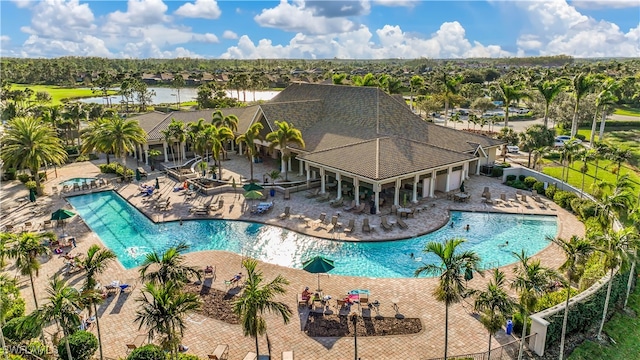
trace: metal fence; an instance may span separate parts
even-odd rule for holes
[[[490,358],[488,351],[484,352],[460,355],[448,356],[446,360],[513,360],[518,358],[520,343],[520,338],[491,350]],[[535,342],[535,336],[538,334],[533,334],[525,337],[525,351],[527,347],[528,342]],[[436,358],[430,358],[426,360],[444,360],[443,356]]]

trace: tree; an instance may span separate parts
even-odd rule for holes
[[[533,125],[527,128],[526,128],[524,132],[520,133],[520,144],[523,150],[529,153],[528,163],[528,167],[531,167],[531,161],[532,153],[534,149],[540,148],[553,145],[554,140],[554,131],[549,129],[542,125]]]
[[[0,140],[3,144],[2,148],[0,152],[0,156],[8,167],[21,168],[28,168],[36,183],[36,189],[39,195],[42,195],[43,191],[40,177],[38,173],[41,166],[49,163],[61,165],[67,158],[67,154],[55,132],[51,126],[33,118],[15,118],[7,124],[4,135],[1,136]]]
[[[180,291],[180,285],[170,281],[158,285],[152,282],[146,283],[143,289],[141,296],[135,300],[140,304],[135,317],[134,321],[139,324],[139,329],[146,327],[148,331],[149,341],[157,335],[161,336],[160,343],[163,349],[170,351],[172,358],[176,359],[178,351],[178,346],[184,333],[186,326],[184,319],[188,313],[198,310],[202,305],[197,295],[190,293],[184,293]]]
[[[254,141],[260,138],[260,131],[263,130],[263,125],[260,123],[254,123],[249,127],[245,133],[236,138],[236,143],[241,144],[245,144],[247,157],[250,162],[250,182],[254,181],[254,167],[253,165],[254,159],[258,154],[258,149]]]
[[[610,106],[615,105],[619,100],[615,93],[619,85],[615,80],[609,78],[604,81],[602,90],[598,94],[596,98],[596,112],[593,119],[590,137],[590,143],[593,144],[595,140],[596,127],[597,123],[597,111],[599,107],[601,110],[601,120],[599,138],[600,142],[603,139],[607,113],[607,107]]]
[[[604,230],[608,229],[612,224],[614,216],[622,212],[626,212],[630,208],[633,201],[633,195],[627,190],[616,186],[612,194],[603,196],[600,202],[596,202],[596,212],[595,216]]]
[[[614,148],[609,153],[610,157],[616,164],[617,169],[616,176],[616,180],[617,182],[620,178],[622,170],[622,163],[629,161],[633,156],[632,152],[628,149],[624,148]]]
[[[535,83],[535,87],[540,93],[545,101],[544,121],[543,126],[548,129],[549,107],[550,105],[557,96],[562,92],[563,92],[567,85],[566,81],[563,79],[556,80],[546,80]]]
[[[566,257],[566,261],[560,266],[559,270],[565,271],[565,280],[563,283],[567,293],[565,301],[565,305],[560,344],[560,355],[559,359],[562,360],[564,356],[564,348],[566,333],[566,329],[568,317],[571,293],[571,282],[577,283],[578,282],[586,262],[596,248],[592,242],[574,235],[568,241],[560,238],[547,237],[547,240],[551,241],[560,247]]]
[[[552,270],[541,265],[539,260],[530,258],[523,250],[519,253],[513,253],[519,261],[513,269],[515,276],[510,286],[517,291],[519,299],[519,306],[523,321],[523,326],[522,335],[520,339],[520,344],[518,360],[522,359],[525,340],[526,340],[527,323],[528,317],[535,307],[539,297],[543,294],[552,280],[558,278],[557,274]]]
[[[118,117],[105,119],[102,129],[104,138],[111,142],[110,150],[115,156],[120,158],[124,169],[123,175],[126,179],[127,168],[126,163],[126,154],[135,150],[137,146],[146,142],[146,134],[139,124],[136,120],[129,120]]]
[[[591,91],[595,84],[595,79],[591,75],[587,75],[582,72],[574,76],[572,83],[573,96],[575,101],[575,105],[573,115],[570,137],[575,137],[577,133],[578,125],[578,111],[580,106],[580,102],[583,97],[590,91]]]
[[[190,247],[184,243],[181,243],[176,246],[171,247],[161,254],[156,251],[147,254],[139,270],[142,281],[149,282],[156,284],[165,284],[169,282],[173,282],[177,285],[185,284],[192,278],[201,279],[201,275],[197,269],[185,264],[186,260],[183,254]]]
[[[67,118],[67,120],[72,121],[76,125],[76,129],[79,135],[82,120],[86,121],[88,114],[86,107],[83,103],[77,101],[75,102],[67,103],[64,108],[63,116]],[[80,145],[80,139],[78,136],[78,148]]]
[[[415,75],[410,79],[410,88],[411,92],[410,99],[411,108],[413,111],[414,107],[414,102],[413,100],[414,94],[424,86],[424,80],[421,76]]]
[[[223,177],[222,160],[221,156],[224,156],[224,145],[225,141],[234,139],[234,135],[232,130],[225,126],[219,127],[212,126],[210,130],[211,142],[211,146],[213,157],[217,161],[218,165],[219,174],[219,178],[221,181]]]
[[[480,259],[476,253],[471,251],[462,251],[457,248],[467,240],[460,238],[451,238],[444,243],[434,242],[428,242],[423,250],[424,254],[434,254],[439,260],[440,264],[425,264],[417,269],[415,272],[416,277],[422,274],[429,274],[439,276],[439,282],[433,294],[437,301],[445,303],[445,332],[444,359],[447,360],[448,346],[448,336],[449,306],[456,303],[460,302],[467,293],[466,282],[472,278],[474,272],[482,273],[480,269]]]
[[[472,102],[471,107],[473,109],[478,112],[478,116],[481,117],[484,113],[488,111],[496,108],[495,104],[492,102],[490,98],[486,97],[478,97]]]
[[[101,339],[101,333],[97,305],[102,298],[101,296],[95,296],[95,288],[97,284],[96,276],[103,273],[107,269],[108,265],[116,259],[116,256],[114,252],[108,249],[103,249],[94,244],[88,250],[85,258],[80,261],[85,272],[86,276],[83,288],[83,293],[89,295],[86,297],[89,306],[88,307],[90,315],[92,311],[95,313],[96,323],[100,353],[100,359],[103,360],[103,351]]]
[[[573,161],[575,155],[581,147],[576,141],[570,140],[565,142],[561,150],[561,164],[563,165],[563,169],[561,179],[564,182],[568,182],[569,173],[571,169],[571,164]],[[565,169],[566,171],[566,179],[565,176]]]
[[[29,277],[32,290],[35,307],[38,310],[38,305],[33,276],[39,276],[40,262],[39,257],[50,253],[49,248],[45,245],[46,239],[55,239],[56,235],[52,232],[48,232],[36,234],[35,233],[26,232],[16,236],[13,246],[9,251],[9,257],[16,260],[16,268],[20,271],[21,275],[28,275]]]
[[[258,336],[265,334],[267,329],[264,314],[267,312],[274,313],[281,317],[286,325],[290,321],[291,315],[291,311],[285,303],[274,301],[274,297],[286,293],[285,286],[290,283],[283,277],[279,275],[269,283],[263,284],[264,276],[262,272],[257,269],[257,261],[253,259],[244,259],[243,266],[247,271],[247,280],[239,299],[234,302],[233,307],[233,312],[240,318],[240,322],[244,335],[254,337],[256,349],[256,354],[260,355],[258,341]]]
[[[462,75],[451,76],[445,72],[442,75],[442,95],[444,99],[445,107],[445,111],[444,126],[447,126],[447,121],[449,114],[449,106],[459,91],[459,86],[463,79]]]
[[[185,82],[183,77],[182,75],[178,73],[179,74],[175,74],[173,79],[171,82],[171,88],[176,90],[177,109],[179,112],[180,108],[180,104],[181,102],[180,93],[181,89],[185,86]]]
[[[287,163],[291,156],[290,150],[288,148],[288,144],[296,144],[302,148],[306,146],[300,130],[296,129],[293,124],[290,124],[285,121],[275,121],[276,130],[266,135],[266,141],[270,142],[269,148],[273,149],[277,147],[280,151],[282,156],[282,163],[283,167],[281,171],[285,173],[285,181],[288,181],[288,174]]]
[[[632,256],[636,251],[638,247],[638,243],[637,234],[631,226],[617,231],[610,229],[603,235],[596,239],[599,249],[603,254],[604,269],[609,271],[609,276],[607,290],[601,323],[598,330],[597,337],[599,340],[602,336],[602,332],[608,310],[612,285],[616,269],[620,268],[621,271],[625,271],[628,267]]]
[[[489,281],[486,289],[477,295],[474,305],[474,310],[481,313],[480,321],[487,330],[489,334],[488,349],[487,359],[491,359],[491,339],[493,335],[505,325],[506,320],[506,316],[510,315],[514,306],[513,300],[509,296],[504,288],[506,284],[506,278],[505,273],[496,268],[493,272],[493,279]]]
[[[499,82],[498,87],[499,93],[502,98],[504,103],[505,113],[505,122],[504,126],[508,128],[509,114],[509,107],[514,101],[517,102],[523,99],[531,97],[522,89],[522,84],[509,85],[505,82]]]
[[[595,167],[594,179],[598,179],[599,160],[602,158],[606,158],[610,155],[611,150],[607,144],[602,141],[602,138],[599,138],[599,141],[593,143],[592,147],[595,151]]]
[[[90,123],[88,128],[81,132],[82,145],[80,150],[82,154],[87,154],[95,152],[101,152],[107,154],[111,148],[111,140],[103,135],[106,133],[104,129],[106,120],[102,119],[98,119]]]
[[[239,120],[236,116],[232,114],[230,115],[224,116],[220,110],[216,110],[212,115],[212,123],[216,128],[227,127],[233,132],[237,131],[238,124]],[[227,158],[226,153],[227,155],[226,149],[222,146],[222,150],[224,154],[224,158]],[[228,140],[233,140],[233,136],[232,138]],[[233,150],[233,144],[231,149]],[[232,144],[234,143],[231,141]]]

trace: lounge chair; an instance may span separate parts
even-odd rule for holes
[[[341,198],[330,201],[330,206],[335,208],[339,207],[343,205],[343,199],[341,196]]]
[[[249,352],[243,359],[244,360],[257,360],[258,358],[257,354],[253,352]]]
[[[294,360],[294,352],[292,351],[283,351],[282,354],[282,360]]]
[[[381,219],[381,226],[382,226],[384,230],[388,231],[392,230],[392,225],[388,223],[387,217],[385,216],[384,215]]]
[[[321,202],[325,202],[330,200],[331,194],[329,192],[325,192],[327,193],[323,194],[316,198],[316,201]]]
[[[283,213],[282,212],[279,216],[280,219],[284,219],[289,217],[290,215],[290,207],[288,206],[286,206]]]
[[[402,229],[407,229],[408,227],[408,226],[401,218],[397,218],[397,222],[398,226]]]
[[[321,213],[318,219],[314,220],[314,224],[318,226],[316,227],[325,227],[324,224],[326,217],[326,213]]]
[[[357,207],[353,210],[354,215],[355,214],[359,214],[363,212],[366,205],[363,203],[362,203]]]
[[[141,178],[147,178],[148,174],[142,167],[138,167],[137,169]]]
[[[208,358],[212,360],[224,360],[228,359],[229,348],[227,344],[218,344],[213,353],[208,355]]]
[[[216,268],[215,266],[208,265],[208,267],[207,265],[203,271],[205,276],[206,277],[213,277],[215,280]]]
[[[396,205],[392,205],[390,214],[397,214],[398,206]]]
[[[44,220],[43,223],[43,229],[44,229],[48,228],[52,226],[52,221],[50,220]]]
[[[316,188],[314,191],[308,192],[305,196],[305,197],[311,199],[309,198],[314,198],[318,196],[320,191],[320,188]]]
[[[370,219],[367,218],[363,219],[362,231],[368,233],[372,232],[371,231],[371,228],[369,224],[369,220]]]
[[[342,225],[342,224],[338,222],[338,217],[339,216],[335,215],[333,216],[332,216],[330,224],[328,228],[327,227],[327,231],[331,231],[341,227]]]
[[[286,200],[290,200],[290,191],[289,189],[285,189],[283,199]]]
[[[343,231],[346,233],[351,233],[354,231],[355,227],[355,221],[354,219],[350,219],[348,225],[345,227]]]
[[[352,200],[351,204],[347,206],[346,206],[342,209],[345,211],[350,211],[356,208],[356,205],[355,200],[356,199]]]

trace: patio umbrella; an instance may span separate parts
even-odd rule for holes
[[[32,203],[36,201],[36,194],[35,189],[30,189],[29,195],[29,199]]]
[[[249,190],[251,191],[247,191],[244,195],[246,199],[253,200],[259,199],[263,197],[263,193],[257,190]]]
[[[141,179],[141,175],[138,169],[136,169],[135,174],[135,178],[137,182],[138,180],[138,183]]]
[[[463,193],[465,192],[464,181],[463,181],[460,186],[460,192],[464,192]]]
[[[261,190],[265,189],[261,186],[253,182],[248,184],[243,185],[243,189],[248,192],[255,190]]]
[[[52,220],[62,221],[63,231],[64,229],[64,220],[72,217],[76,215],[74,212],[66,209],[59,209],[54,212],[53,212],[51,216],[51,220]]]
[[[155,179],[156,189],[159,189],[160,187],[159,183],[159,179],[157,178]]]
[[[334,268],[334,262],[321,256],[316,256],[303,263],[303,270],[308,271],[306,272],[314,273],[318,274],[318,287],[317,291],[321,291],[320,284],[320,274],[326,273]]]

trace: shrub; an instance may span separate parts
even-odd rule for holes
[[[25,185],[28,190],[35,190],[37,187],[36,181],[30,180],[26,182]]]
[[[99,158],[99,156],[95,154],[91,153],[90,155],[89,153],[89,160],[98,160]]]
[[[501,167],[493,167],[491,176],[494,177],[499,177],[503,176],[503,171],[505,170]]]
[[[539,181],[534,177],[530,176],[526,177],[525,176],[524,183],[527,187],[529,189],[533,188],[534,184]]]
[[[518,335],[522,334],[523,325],[522,314],[519,312],[517,312],[513,314],[513,332]],[[530,334],[530,330],[531,322],[530,318],[527,318],[527,334]]]
[[[77,146],[75,145],[70,145],[65,147],[65,151],[66,151],[68,155],[75,155],[79,154],[79,151]]]
[[[586,137],[585,135],[577,133],[577,134],[574,136],[578,139],[582,141],[585,141]]]
[[[560,206],[565,209],[571,209],[571,200],[578,197],[575,193],[567,191],[556,191],[553,198],[553,201]]]
[[[78,156],[75,160],[75,162],[80,162],[89,161],[90,159],[88,155],[82,155]]]
[[[17,297],[19,298],[12,299],[4,314],[6,322],[13,319],[24,316],[25,312],[25,300],[21,297]]]
[[[7,181],[14,180],[16,179],[16,174],[17,170],[14,168],[7,168],[4,172],[4,176]]]
[[[69,342],[69,346],[71,353],[73,359],[80,360],[87,360],[91,358],[98,348],[98,342],[96,337],[91,333],[87,331],[76,331],[76,332],[67,337]],[[65,346],[66,342],[64,338],[60,340],[58,347],[59,358],[64,359],[68,358]]]
[[[573,213],[577,215],[580,214],[580,209],[583,203],[583,200],[579,198],[576,197],[569,202],[570,208]]]
[[[518,177],[519,181],[524,182],[524,181],[526,178],[526,176],[524,175],[519,175]]]
[[[507,182],[516,180],[517,176],[512,174],[506,176],[506,180]]]
[[[527,188],[525,184],[519,180],[516,180],[512,182],[510,186],[511,186],[517,189],[526,190]]]
[[[560,289],[560,290],[544,294],[544,295],[539,298],[535,308],[534,312],[538,312],[552,307],[566,301],[566,293],[567,289]],[[571,297],[572,297],[578,294],[578,291],[572,288],[570,290]]]
[[[134,350],[127,356],[126,360],[167,360],[164,351],[159,347],[153,344],[149,344],[138,348]]]
[[[545,194],[544,183],[540,181],[536,181],[532,187],[537,193],[543,195]]]
[[[26,183],[32,179],[30,178],[32,178],[30,174],[22,173],[18,175],[17,176],[18,180],[23,183]]]
[[[30,326],[25,324],[29,319],[25,316],[20,316],[22,317],[17,317],[5,323],[2,329],[4,335],[7,339],[12,340],[16,342],[21,342],[32,339],[38,337],[40,333],[40,329],[36,326]]]
[[[47,180],[47,176],[46,171],[42,172],[39,172],[39,176],[41,181],[43,181]]]
[[[550,160],[558,160],[561,158],[561,154],[559,152],[555,151],[549,153],[543,158]]]
[[[545,191],[545,196],[550,199],[554,199],[554,196],[557,190],[557,187],[554,185],[549,185]]]
[[[177,359],[178,360],[200,360],[200,358],[195,355],[182,353],[179,353]],[[168,360],[169,358],[169,354],[167,358]]]

